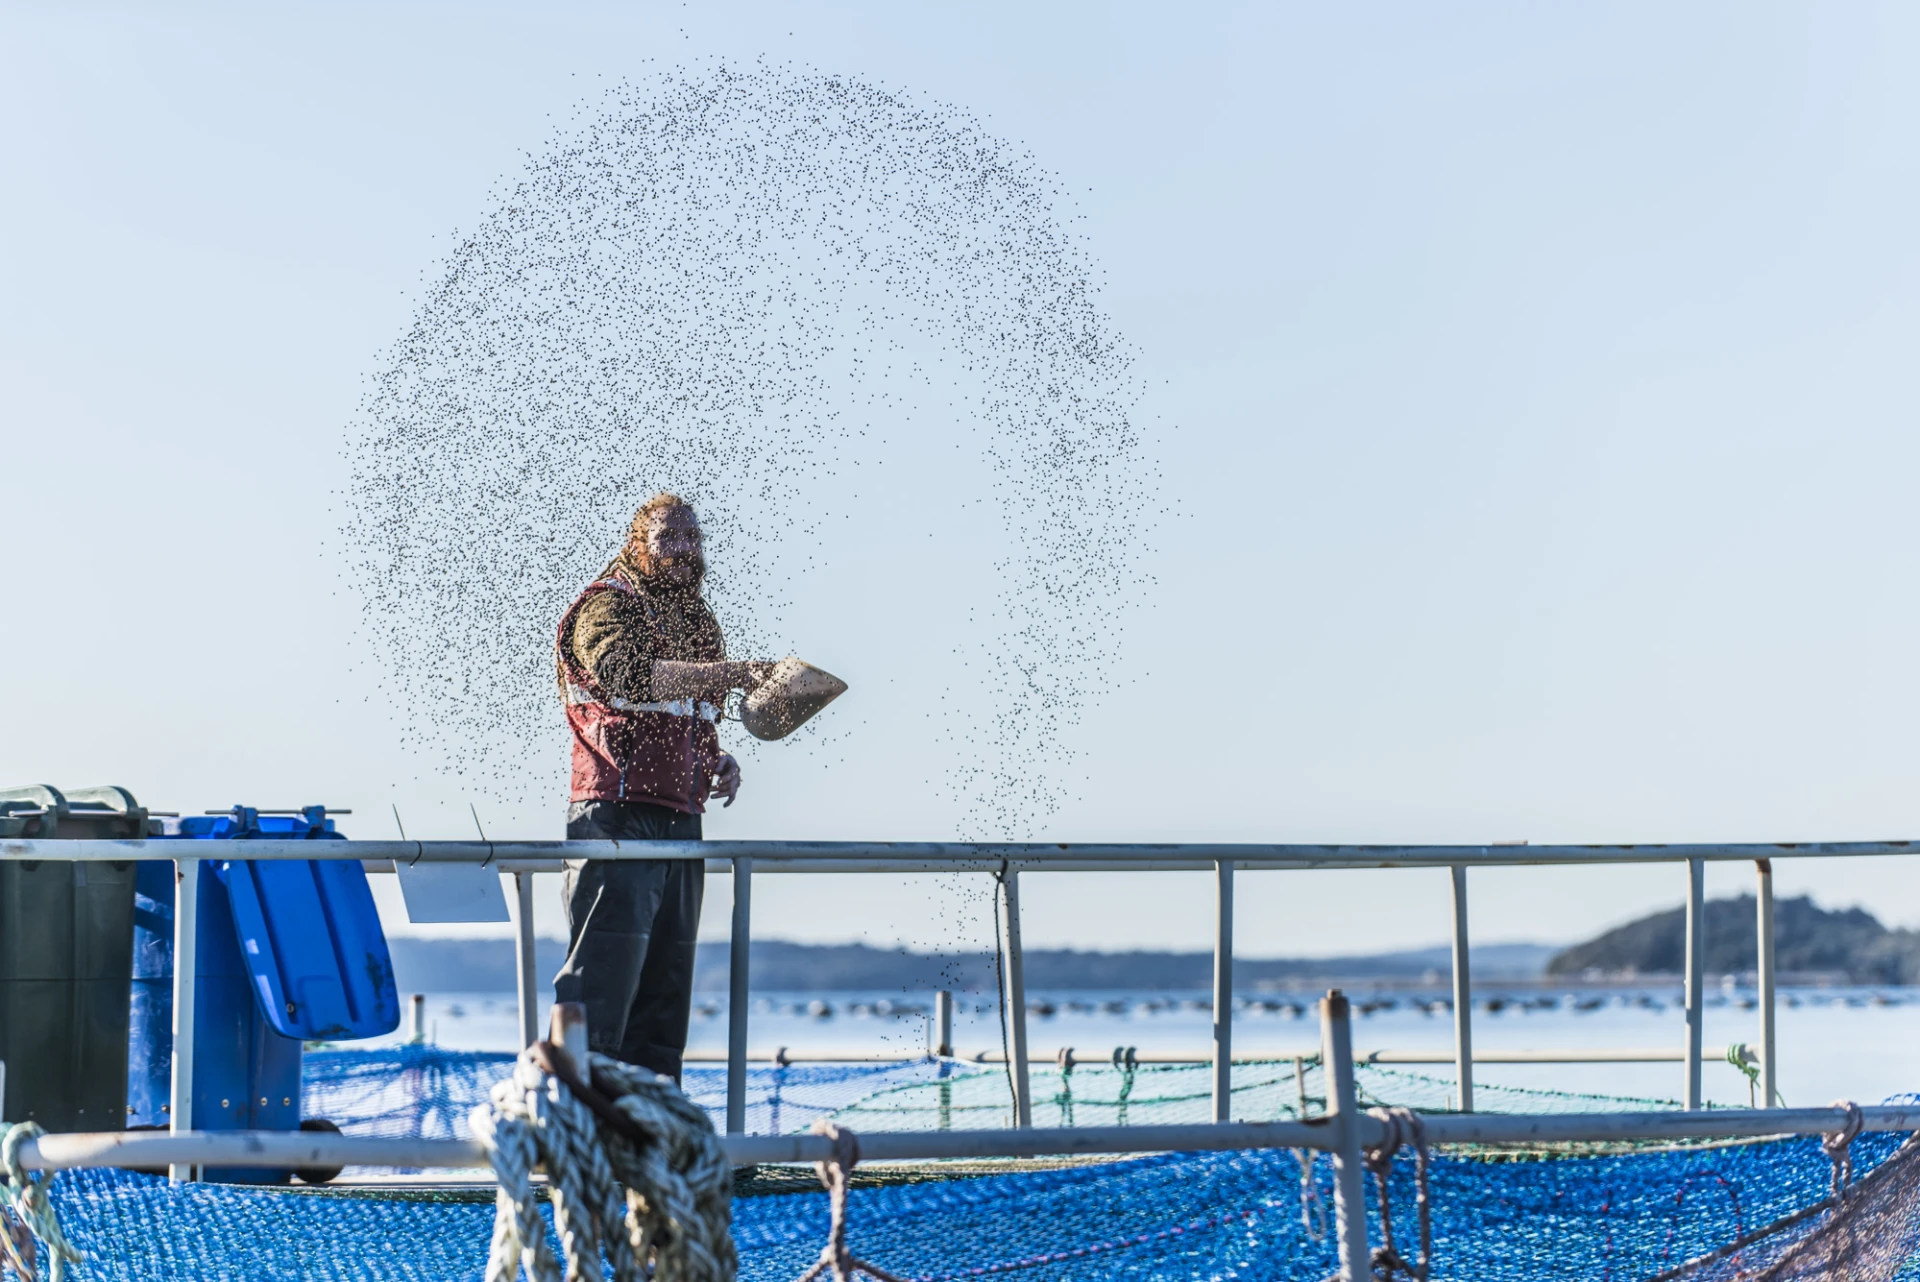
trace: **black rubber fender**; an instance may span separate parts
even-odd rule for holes
[[[326,1184],[341,1174],[343,1167],[338,1166],[324,1167],[293,1168],[292,1175],[304,1183],[312,1185]],[[339,1126],[325,1118],[306,1118],[299,1123],[299,1130],[303,1132],[341,1134]]]

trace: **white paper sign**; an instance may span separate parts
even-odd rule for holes
[[[409,920],[413,924],[502,923],[511,920],[496,868],[469,863],[419,861],[413,864],[394,862]]]

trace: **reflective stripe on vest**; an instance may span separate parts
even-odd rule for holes
[[[569,680],[566,687],[567,701],[570,705],[602,704],[619,712],[652,712],[683,717],[695,717],[712,722],[719,718],[719,710],[711,703],[686,699],[663,702],[631,702],[617,696],[600,698]]]

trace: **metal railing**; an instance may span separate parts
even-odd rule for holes
[[[998,875],[1004,956],[1002,1001],[1009,1014],[1011,1074],[1017,1125],[1030,1125],[1031,1102],[1018,875],[1024,871],[1211,871],[1215,878],[1213,1113],[1216,1124],[1231,1120],[1233,879],[1236,870],[1446,868],[1452,874],[1455,1066],[1462,1111],[1472,1111],[1473,1063],[1492,1059],[1473,1052],[1467,872],[1474,867],[1684,863],[1687,871],[1685,974],[1685,1107],[1700,1108],[1702,1064],[1704,863],[1711,861],[1751,861],[1757,869],[1760,1099],[1777,1100],[1771,861],[1777,858],[1819,859],[1920,854],[1920,843],[1909,841],[1726,844],[1486,846],[1290,844],[932,843],[748,841],[680,842],[348,841],[248,840],[243,849],[247,860],[359,859],[371,871],[391,871],[397,863],[460,862],[490,867],[516,877],[518,996],[523,1044],[537,1039],[531,877],[582,859],[702,859],[713,872],[731,874],[734,888],[730,964],[727,1132],[744,1133],[752,879],[755,873],[873,873],[988,872]],[[191,1130],[195,917],[201,859],[242,857],[237,845],[212,854],[203,842],[0,839],[0,860],[172,861],[176,867],[174,1055],[170,1117],[176,1131]]]
[[[1541,1049],[1521,1048],[1475,1052],[1473,1059],[1476,1064],[1632,1064],[1685,1062],[1685,1050],[1679,1047],[1596,1047],[1580,1049]],[[1136,1047],[1117,1047],[1106,1053],[1088,1053],[1084,1047],[1064,1046],[1044,1058],[1045,1063],[1081,1065],[1178,1065],[1213,1064],[1213,1053],[1202,1050],[1141,1050]],[[877,1051],[867,1048],[779,1048],[750,1050],[745,1062],[780,1066],[805,1063],[899,1063],[905,1057],[898,1051]],[[1438,1065],[1455,1063],[1454,1051],[1410,1048],[1378,1048],[1355,1051],[1356,1063],[1367,1065]],[[1230,1061],[1236,1064],[1274,1064],[1290,1060],[1318,1062],[1319,1048],[1293,1047],[1231,1054]],[[986,1049],[968,1053],[952,1053],[948,1057],[963,1063],[994,1065],[1008,1063],[1011,1057],[1002,1050]],[[727,1063],[729,1051],[691,1049],[682,1054],[685,1063]],[[1707,1049],[1709,1059],[1717,1062],[1744,1051],[1742,1062],[1754,1063],[1753,1051],[1742,1043]]]

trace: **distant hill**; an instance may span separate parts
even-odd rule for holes
[[[1776,900],[1774,910],[1776,967],[1783,973],[1844,975],[1859,983],[1920,983],[1920,933],[1888,929],[1864,909],[1824,910],[1803,896]],[[1679,974],[1684,972],[1684,908],[1676,908],[1636,920],[1555,955],[1545,968],[1550,976]],[[1744,974],[1757,969],[1756,901],[1751,895],[1710,901],[1705,904],[1703,947],[1705,970],[1711,974]]]
[[[883,989],[994,990],[996,983],[993,954],[935,954],[875,948],[867,945],[811,945],[764,939],[752,944],[752,987],[757,991],[806,991]],[[1029,989],[1112,989],[1132,991],[1205,988],[1211,984],[1212,958],[1210,952],[1091,952],[1032,948],[1023,955]],[[397,936],[389,940],[400,988],[408,992],[511,991],[514,983],[514,947],[509,939],[437,939]],[[1384,954],[1326,959],[1235,959],[1237,988],[1322,980],[1417,981],[1450,976],[1450,951],[1445,945]],[[1476,980],[1525,980],[1539,977],[1555,948],[1537,944],[1491,944],[1473,948]],[[699,945],[694,988],[703,992],[726,992],[728,948],[723,942]],[[536,949],[536,970],[544,987],[564,960],[564,941],[541,938]]]

